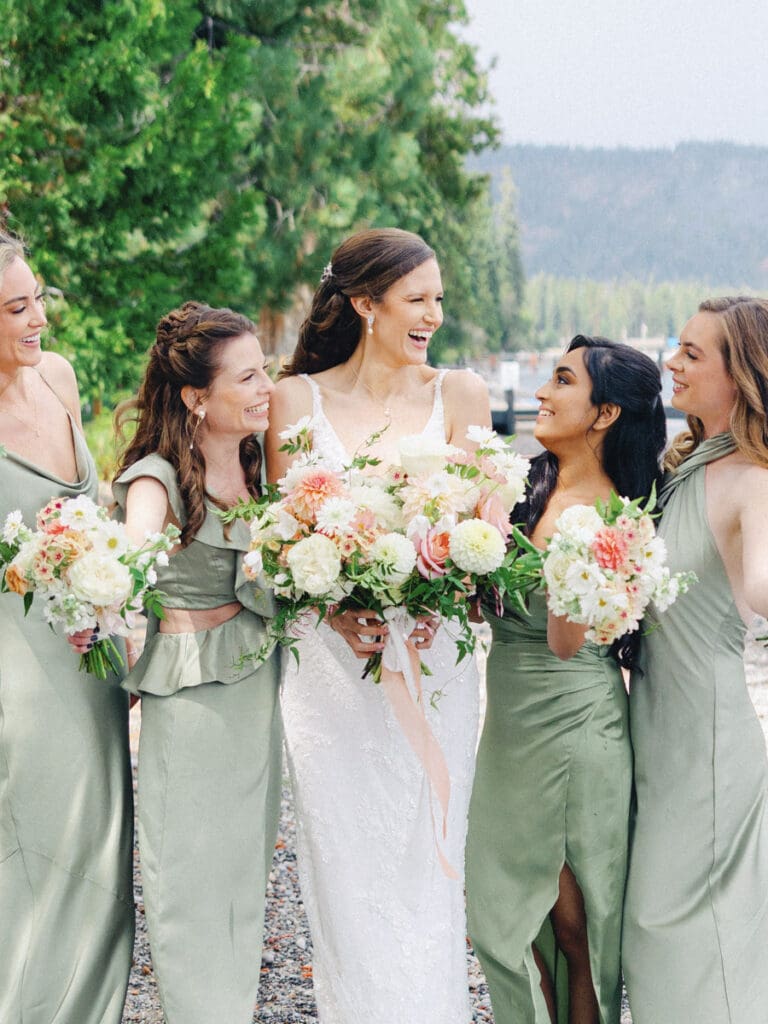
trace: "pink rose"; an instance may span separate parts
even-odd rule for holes
[[[498,530],[506,542],[511,534],[511,525],[501,497],[495,491],[483,495],[476,508],[476,516],[493,526]]]
[[[629,552],[629,543],[622,532],[613,527],[604,527],[597,532],[591,548],[600,567],[617,571],[624,568]]]
[[[424,537],[417,545],[417,568],[421,575],[428,579],[432,579],[446,574],[445,562],[449,555],[449,543],[450,537],[449,533],[431,528]]]

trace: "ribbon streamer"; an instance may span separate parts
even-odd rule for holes
[[[407,740],[423,767],[432,793],[437,797],[442,813],[442,838],[447,838],[447,819],[450,796],[450,777],[444,754],[426,718],[421,682],[421,658],[414,644],[408,638],[417,622],[403,607],[385,609],[384,617],[390,627],[382,655],[381,684]],[[444,854],[437,833],[430,795],[430,812],[435,843],[441,868],[448,878],[458,879],[459,875]]]

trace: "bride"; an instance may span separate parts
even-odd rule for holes
[[[314,946],[313,978],[320,1022],[329,1024],[467,1024],[470,1018],[466,965],[463,867],[467,809],[472,780],[478,716],[477,668],[470,657],[458,663],[451,622],[419,621],[411,635],[431,673],[422,679],[425,715],[447,761],[451,786],[444,853],[458,878],[441,861],[437,844],[439,808],[432,807],[429,781],[382,688],[361,675],[365,658],[383,647],[388,627],[371,612],[342,612],[308,631],[299,642],[300,661],[287,657],[282,688],[282,710],[297,819],[299,875]],[[467,448],[467,426],[491,423],[487,388],[471,370],[439,371],[426,364],[429,342],[442,322],[442,284],[435,254],[419,236],[395,228],[360,232],[342,243],[325,269],[295,351],[273,395],[266,445],[268,474],[273,482],[284,475],[293,457],[281,451],[280,432],[305,416],[312,416],[313,447],[338,468],[348,463],[375,432],[378,437],[364,452],[382,461],[372,472],[398,461],[398,442],[402,436],[418,434]]]

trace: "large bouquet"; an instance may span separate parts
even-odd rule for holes
[[[26,614],[36,593],[44,599],[43,616],[51,626],[61,626],[67,635],[88,629],[98,630],[101,636],[92,649],[81,657],[80,667],[105,680],[109,669],[117,670],[123,661],[109,634],[124,636],[137,624],[138,616],[146,608],[162,616],[162,593],[152,589],[157,580],[155,566],[167,565],[168,555],[180,532],[170,524],[163,533],[152,534],[140,547],[131,543],[123,525],[110,519],[108,512],[84,495],[73,498],[54,498],[37,513],[35,531],[24,525],[21,511],[13,511],[6,517],[0,542],[0,591],[12,591],[22,596]]]
[[[397,624],[400,634],[408,636],[417,616],[434,615],[458,622],[457,650],[460,659],[473,650],[475,639],[468,617],[468,600],[480,583],[517,596],[539,581],[515,563],[521,553],[507,547],[510,511],[524,493],[528,462],[490,429],[470,426],[467,437],[477,446],[473,452],[418,437],[403,438],[400,444],[401,463],[375,475],[364,471],[379,461],[362,454],[339,472],[311,451],[311,420],[307,417],[279,435],[286,442],[282,449],[298,456],[283,478],[261,500],[238,506],[227,515],[239,515],[251,520],[251,545],[243,565],[252,580],[266,579],[279,598],[279,610],[272,624],[269,638],[257,656],[262,659],[277,642],[296,650],[293,624],[310,609],[322,615],[340,609],[368,609]],[[381,656],[374,653],[365,666],[376,682],[381,678]]]
[[[643,507],[643,499],[629,500],[612,493],[608,503],[598,500],[594,506],[576,505],[565,510],[555,522],[555,531],[544,554],[540,552],[516,530],[515,537],[533,559],[538,554],[542,562],[542,574],[547,590],[548,608],[555,614],[588,626],[586,638],[599,644],[609,644],[625,634],[637,630],[649,602],[653,601],[658,612],[663,612],[697,580],[693,572],[672,574],[666,563],[667,552],[663,539],[656,535],[652,515],[655,504],[655,491]]]

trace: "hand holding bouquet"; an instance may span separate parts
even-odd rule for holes
[[[176,527],[168,526],[164,532],[152,535],[140,546],[131,543],[123,525],[110,519],[108,512],[85,495],[74,498],[54,498],[37,514],[35,531],[25,525],[20,511],[13,511],[6,517],[0,542],[1,591],[12,591],[23,597],[26,615],[36,593],[45,600],[43,616],[51,626],[61,626],[68,635],[87,629],[98,630],[102,635],[91,650],[81,656],[80,667],[102,679],[122,665],[122,659],[109,634],[126,636],[134,626],[143,607],[162,615],[162,594],[152,589],[157,580],[155,566],[167,564],[168,554],[180,533]]]
[[[542,575],[547,588],[548,607],[553,614],[566,616],[570,621],[587,625],[586,639],[599,644],[609,644],[625,634],[637,630],[649,602],[653,601],[658,611],[663,612],[697,580],[693,572],[671,574],[666,562],[666,549],[663,539],[656,535],[651,514],[655,505],[655,492],[641,508],[643,499],[629,500],[612,493],[608,502],[597,501],[595,506],[575,505],[565,510],[558,519],[546,552],[537,552],[542,560]],[[516,530],[516,540],[531,554],[538,551]]]

